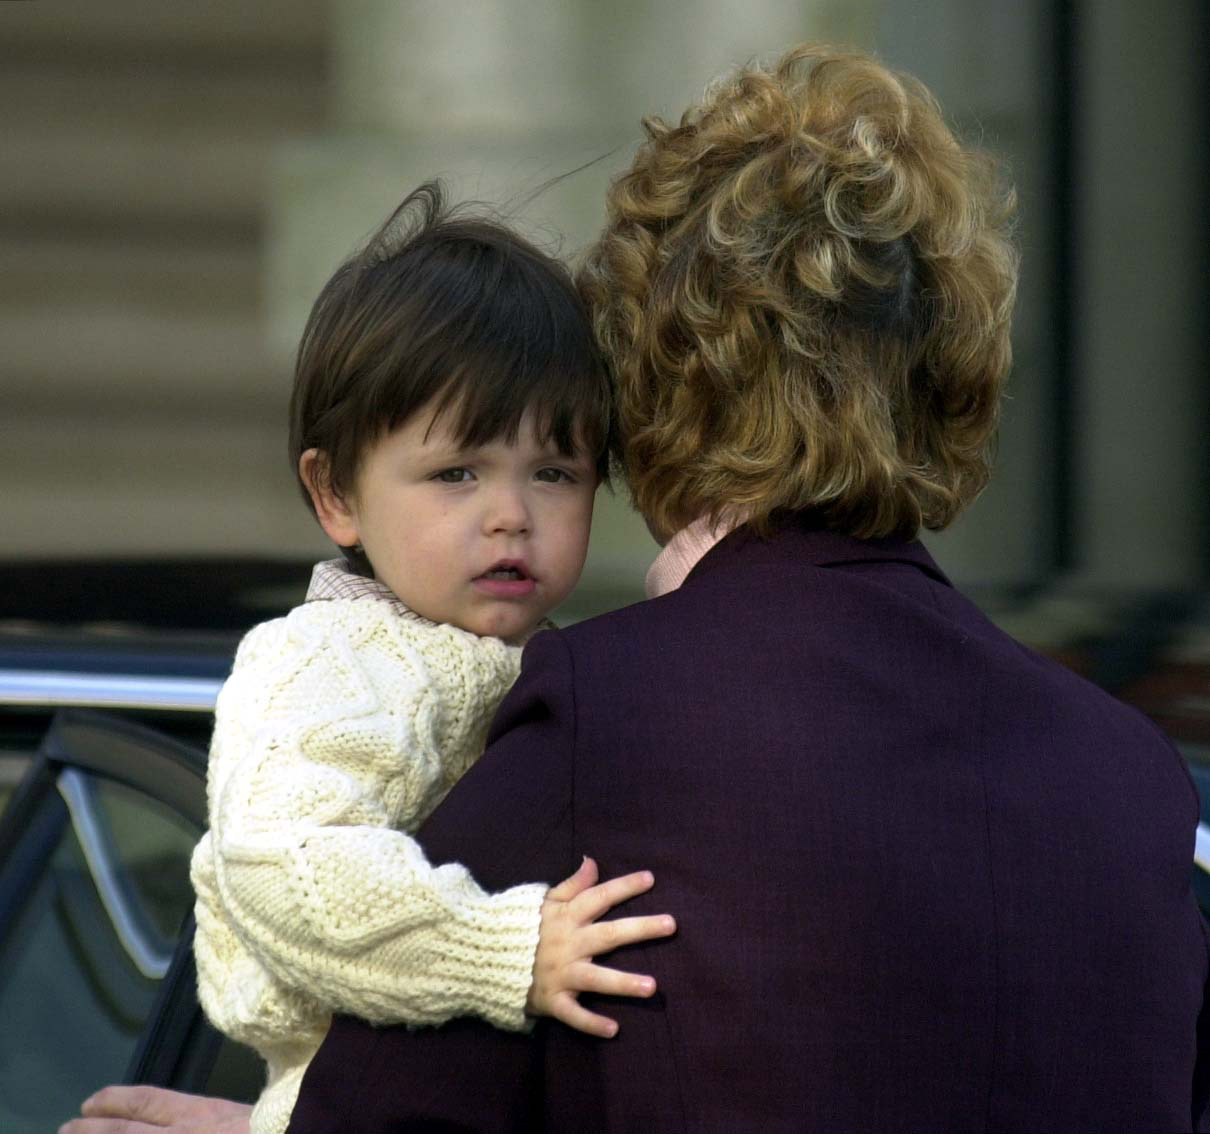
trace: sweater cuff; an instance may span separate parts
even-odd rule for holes
[[[549,888],[544,884],[525,884],[498,893],[482,894],[472,901],[462,900],[452,909],[445,954],[441,966],[441,986],[435,998],[441,1002],[440,1015],[448,1018],[474,1014],[499,1029],[528,1030],[533,1023],[524,1010],[533,978],[533,969],[539,934],[541,907]]]

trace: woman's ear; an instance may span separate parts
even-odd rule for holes
[[[356,546],[360,541],[356,511],[351,502],[335,490],[331,483],[329,466],[326,454],[314,447],[302,453],[299,459],[299,475],[310,496],[320,525],[331,540],[341,548]]]

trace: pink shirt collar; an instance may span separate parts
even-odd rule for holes
[[[679,588],[692,569],[711,548],[742,522],[738,519],[721,521],[718,527],[711,527],[709,517],[701,517],[673,535],[649,568],[646,577],[646,594],[648,598],[655,598]]]

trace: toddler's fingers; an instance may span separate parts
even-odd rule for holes
[[[577,967],[571,975],[571,987],[577,992],[589,992],[604,995],[637,998],[648,998],[655,993],[657,985],[653,977],[586,963]]]
[[[578,896],[575,905],[575,912],[588,921],[594,921],[615,906],[652,888],[655,879],[650,871],[640,871],[615,878],[583,890]]]
[[[669,936],[676,932],[676,921],[671,915],[662,914],[601,921],[585,926],[579,931],[578,944],[584,955],[597,956],[614,950],[624,945]]]
[[[570,876],[562,882],[548,891],[548,897],[555,900],[567,902],[596,884],[599,876],[596,861],[585,855],[579,868]]]
[[[552,1010],[552,1016],[573,1029],[604,1039],[611,1038],[617,1034],[618,1026],[614,1020],[592,1012],[582,1006],[574,997],[568,995],[561,998]]]

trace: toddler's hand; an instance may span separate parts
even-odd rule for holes
[[[637,872],[597,885],[598,873],[596,862],[588,857],[571,877],[549,891],[541,909],[540,934],[534,963],[534,977],[526,1004],[530,1015],[547,1015],[588,1034],[610,1039],[619,1030],[616,1021],[587,1010],[576,1000],[580,991],[619,996],[650,997],[657,987],[652,977],[629,973],[594,964],[592,958],[626,944],[671,935],[677,927],[669,914],[597,921],[614,906],[650,889],[654,881],[651,872]]]

